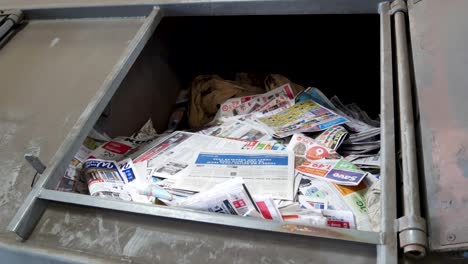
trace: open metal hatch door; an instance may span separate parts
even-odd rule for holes
[[[77,140],[83,140],[76,135],[88,125],[95,122],[98,116],[85,114],[93,111],[102,112],[101,106],[89,107],[91,101],[108,101],[123,79],[155,28],[160,19],[159,10],[149,6],[144,8],[127,8],[99,9],[103,12],[87,12],[85,7],[73,17],[59,9],[53,9],[31,12],[24,11],[25,21],[11,34],[0,50],[0,73],[1,87],[0,106],[1,136],[0,159],[4,166],[21,164],[24,154],[36,155],[47,168],[59,168],[63,158],[68,158],[64,152]],[[45,183],[46,177],[41,177],[25,200],[23,207],[28,207],[33,204],[38,192]],[[29,223],[37,221],[44,210],[39,206],[32,210],[20,210],[29,214],[20,216],[27,218]],[[26,237],[24,226],[16,225],[10,227]],[[7,136],[11,134],[16,136],[11,141]],[[34,175],[18,175],[24,178]],[[9,175],[0,175],[8,179]],[[36,153],[39,148],[41,154]]]
[[[462,0],[441,1],[435,0],[408,0],[409,21],[415,79],[416,121],[419,126],[419,149],[421,181],[421,188],[425,196],[426,217],[428,225],[428,235],[429,249],[437,251],[468,249],[468,190],[468,73],[468,21],[466,14],[468,7],[468,1]]]

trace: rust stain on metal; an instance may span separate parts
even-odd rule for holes
[[[345,234],[327,229],[311,226],[300,225],[292,224],[286,224],[281,226],[281,228],[287,230],[288,232],[292,232],[305,234],[310,235],[317,235],[328,237],[346,239],[352,239],[352,236],[345,235]]]

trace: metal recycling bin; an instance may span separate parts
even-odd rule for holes
[[[437,9],[441,5],[434,1],[399,1],[370,4],[366,2],[339,5],[325,1],[298,1],[294,4],[283,1],[195,1],[191,3],[138,4],[126,6],[85,6],[23,9],[25,23],[10,34],[0,50],[2,84],[8,92],[20,88],[26,93],[33,91],[37,102],[55,101],[42,110],[43,122],[38,121],[36,135],[49,133],[65,122],[72,122],[57,138],[64,139],[53,144],[53,157],[45,164],[47,168],[19,208],[7,228],[27,240],[49,205],[63,203],[165,219],[189,225],[196,222],[259,233],[270,232],[279,240],[305,236],[329,250],[335,247],[348,248],[344,255],[333,258],[338,262],[356,254],[352,250],[366,251],[380,263],[398,263],[398,245],[407,256],[422,257],[430,250],[459,250],[466,247],[464,213],[460,208],[465,202],[462,186],[466,178],[457,176],[466,174],[466,128],[464,119],[452,117],[467,110],[459,98],[466,94],[463,75],[452,75],[447,69],[461,69],[465,63],[461,45],[440,39],[455,37],[463,44],[468,32],[451,20],[443,20],[450,15],[462,16],[464,1],[456,1],[449,7]],[[185,209],[132,203],[58,191],[54,189],[83,140],[105,110],[110,113],[102,125],[111,136],[129,134],[151,117],[160,130],[165,125],[178,92],[194,76],[207,72],[223,73],[235,71],[257,71],[280,72],[299,82],[314,83],[320,88],[351,98],[381,118],[382,190],[381,203],[382,215],[380,232],[315,227],[222,215]],[[7,72],[18,65],[22,61],[23,78]],[[71,104],[80,103],[78,113],[68,113],[64,104]],[[42,94],[40,86],[57,87],[57,94]],[[439,13],[437,23],[425,17],[430,12]],[[399,194],[403,202],[401,213],[397,213]],[[443,32],[444,24],[451,25],[450,30]],[[311,256],[319,254],[317,249],[311,249]],[[13,107],[5,100],[2,107]],[[425,212],[429,224],[420,215]],[[446,188],[457,191],[449,195]],[[442,169],[452,173],[446,177]]]

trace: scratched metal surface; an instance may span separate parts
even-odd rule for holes
[[[37,155],[47,166],[49,161],[91,98],[94,94],[142,23],[142,18],[121,20],[43,21],[30,23],[16,34],[7,45],[0,49],[0,92],[0,178],[2,182],[0,186],[0,226],[6,226],[17,207],[30,189],[29,185],[34,174],[25,163],[23,155],[27,153]],[[0,232],[5,232],[3,227]]]
[[[467,73],[468,59],[468,20],[465,15],[468,8],[468,2],[463,0],[440,1],[434,0],[423,0],[410,5],[409,11],[412,48],[414,60],[416,95],[419,106],[420,136],[420,143],[422,159],[420,171],[424,174],[422,178],[423,188],[426,193],[426,204],[430,247],[434,250],[460,249],[468,247],[468,194],[467,190],[468,182],[468,107],[467,103],[468,93],[468,77]]]
[[[56,205],[49,208],[29,240],[36,244],[46,243],[51,247],[58,248],[72,252],[89,254],[116,262],[149,263],[314,263],[324,263],[333,258],[333,263],[374,263],[375,246],[353,243],[345,244],[332,240],[286,235],[232,228],[214,225],[145,216],[138,216],[119,212],[105,211],[89,208]],[[361,252],[357,256],[354,252]]]
[[[45,21],[30,23],[16,34],[0,51],[0,95],[0,187],[0,241],[9,244],[14,240],[13,234],[7,231],[6,227],[24,198],[30,190],[30,184],[34,173],[22,156],[26,153],[37,155],[47,165],[64,138],[114,65],[125,48],[143,22],[141,18],[120,20]]]

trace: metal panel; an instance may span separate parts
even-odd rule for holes
[[[467,190],[468,182],[468,107],[466,101],[468,97],[468,76],[466,72],[468,65],[468,20],[465,15],[468,8],[468,2],[463,0],[440,1],[434,0],[425,0],[421,1],[409,1],[409,17],[415,77],[415,92],[418,105],[416,117],[419,127],[420,147],[420,172],[425,173],[422,179],[427,217],[430,249],[435,250],[459,250],[468,247],[468,215],[466,211],[468,204],[468,194]]]
[[[156,8],[141,25],[141,19],[137,19],[138,24],[132,26],[132,31],[126,33],[125,41],[120,41],[121,48],[117,54],[113,54],[112,64],[105,66],[104,73],[94,87],[100,87],[98,91],[93,93],[93,97],[88,99],[88,104],[80,116],[59,148],[51,162],[50,167],[40,179],[26,199],[9,225],[8,229],[14,231],[21,237],[27,237],[45,209],[44,200],[37,200],[38,195],[43,187],[53,188],[52,184],[56,181],[52,178],[58,176],[60,171],[63,172],[81,143],[89,132],[115,91],[122,81],[146,42],[150,38],[162,16]],[[116,30],[128,23],[121,19],[109,20],[94,20],[34,21],[30,23],[33,25],[37,24],[41,30],[32,30],[33,36],[39,37],[43,32],[55,33],[54,27],[70,30],[72,37],[69,41],[74,44],[74,49],[70,50],[68,44],[63,50],[66,54],[64,58],[74,58],[74,61],[68,61],[69,67],[64,67],[61,63],[54,66],[46,69],[51,73],[56,74],[62,72],[55,68],[60,67],[65,70],[62,77],[68,76],[68,79],[61,79],[51,78],[46,81],[67,82],[77,85],[76,89],[80,88],[81,81],[87,75],[77,75],[75,68],[81,69],[85,67],[87,71],[93,71],[97,54],[104,53],[115,39],[113,37],[120,34]],[[79,29],[89,33],[93,27],[101,30],[94,32],[103,41],[95,44],[95,39],[74,39]],[[23,80],[37,84],[38,80],[45,77],[41,76],[32,76]],[[38,64],[30,64],[35,67],[29,70],[39,75],[43,68]],[[67,113],[50,113],[59,120],[63,120],[62,115]],[[90,61],[86,64],[82,59],[78,56],[88,57]],[[28,51],[37,53],[37,49],[29,47]],[[41,95],[46,97],[42,101],[50,101],[49,95]],[[11,86],[15,88],[21,84],[13,82]],[[52,38],[51,47],[57,41]],[[5,56],[13,56],[8,52],[4,52]],[[32,41],[27,44],[31,45],[37,41]],[[110,26],[102,28],[102,24]],[[17,42],[22,40],[14,38]],[[30,84],[26,87],[34,87]],[[18,43],[25,45],[22,41]],[[53,50],[51,56],[55,55]],[[94,48],[87,51],[90,47]]]
[[[47,248],[56,248],[71,255],[70,259],[76,260],[72,256],[76,254],[86,256],[95,255],[107,260],[107,262],[89,261],[85,263],[228,263],[246,264],[251,263],[343,263],[350,264],[375,263],[375,245],[338,240],[271,232],[191,221],[142,215],[131,213],[84,206],[77,206],[66,204],[51,203],[39,224],[25,245],[36,245],[45,244]]]
[[[28,165],[24,164],[23,154],[38,155],[45,165],[50,166],[52,158],[95,93],[133,36],[144,21],[140,18],[114,20],[48,21],[31,22],[20,28],[0,50],[0,92],[0,179],[3,183],[0,187],[0,225],[5,228],[12,216],[11,212],[17,211],[19,202],[24,200],[25,194],[30,191],[30,185],[34,174]]]

